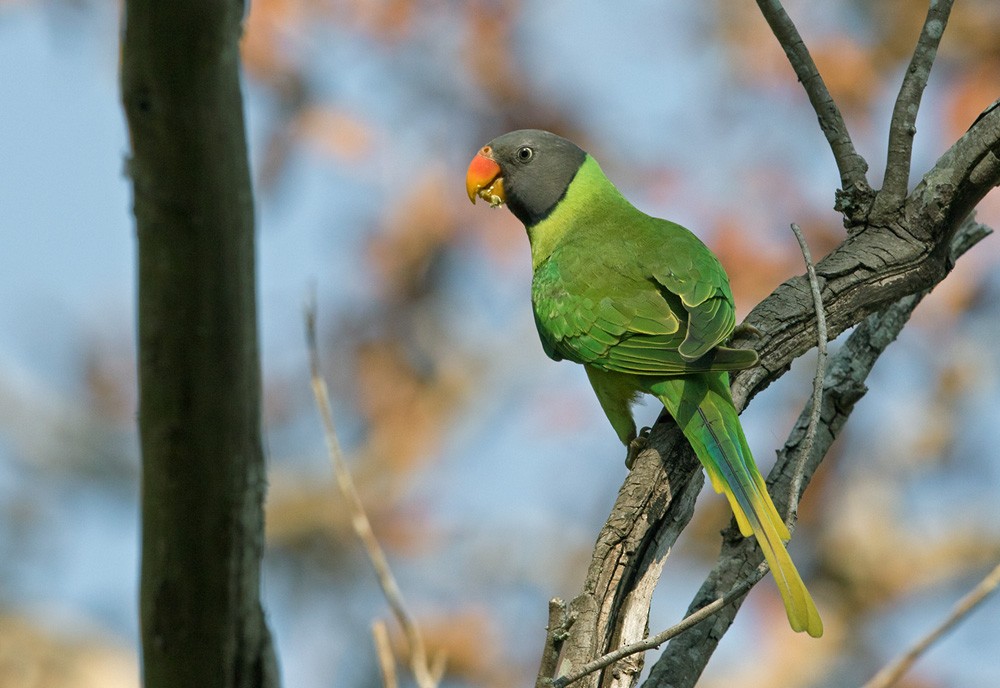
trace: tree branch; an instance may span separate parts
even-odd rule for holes
[[[372,626],[372,631],[382,682],[383,688],[398,688],[398,679],[396,673],[395,661],[387,628],[384,621],[377,619]]]
[[[817,363],[813,383],[812,408],[808,421],[807,431],[795,464],[789,492],[789,506],[785,522],[791,532],[797,517],[799,498],[802,492],[802,483],[805,473],[807,459],[811,452],[820,419],[827,354],[827,326],[819,281],[808,245],[798,225],[792,222],[791,228],[800,247],[807,270],[807,274],[816,314],[817,330]]]
[[[658,423],[651,434],[651,447],[640,454],[621,488],[611,515],[599,535],[583,592],[570,602],[567,613],[568,622],[556,633],[561,657],[553,672],[539,673],[537,686],[549,685],[553,677],[572,673],[612,647],[617,647],[623,621],[621,613],[631,592],[650,569],[661,566],[663,559],[691,518],[696,500],[704,481],[704,476],[699,464],[677,428],[669,423]],[[649,598],[639,601],[633,598],[631,602],[631,624],[636,626],[639,609],[648,617]],[[620,678],[637,677],[642,663],[613,668]],[[600,676],[592,673],[581,685],[597,686]],[[661,451],[653,448],[669,446],[673,449],[667,460],[661,459]],[[543,668],[552,666],[543,658]]]
[[[887,160],[882,189],[876,195],[872,210],[875,217],[897,210],[902,205],[906,198],[910,170],[913,141],[916,131],[915,123],[922,95],[928,81],[937,50],[947,24],[954,0],[931,0],[925,20],[909,65],[903,79],[894,107],[889,130]]]
[[[830,340],[869,315],[905,296],[937,284],[953,266],[949,246],[956,229],[988,191],[1000,184],[1000,107],[987,111],[937,162],[910,194],[894,221],[868,225],[842,243],[816,265],[816,272],[823,282],[823,294]],[[815,318],[806,278],[801,276],[786,281],[751,311],[745,322],[767,335],[759,340],[744,337],[734,341],[734,345],[754,346],[761,358],[760,365],[733,376],[733,395],[738,409],[743,409],[753,396],[783,374],[792,361],[810,349],[816,340]]]
[[[871,195],[871,190],[865,176],[869,166],[855,148],[841,113],[830,94],[820,73],[796,27],[779,0],[756,0],[759,8],[785,52],[798,79],[802,84],[817,115],[820,126],[830,145],[840,174],[843,193],[851,197]]]
[[[1000,564],[997,564],[979,584],[958,602],[950,614],[936,627],[920,640],[901,657],[878,672],[863,688],[888,688],[896,683],[929,648],[996,591],[1000,583]]]
[[[545,688],[550,685],[552,676],[556,673],[560,652],[563,642],[567,638],[568,629],[575,619],[569,616],[566,603],[561,598],[554,598],[549,601],[548,622],[546,628],[546,639],[542,655],[541,663],[536,682],[536,688]]]

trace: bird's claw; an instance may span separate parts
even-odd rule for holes
[[[639,432],[637,436],[630,441],[627,450],[627,454],[625,462],[627,468],[631,470],[637,458],[649,445],[649,436],[651,431],[651,427],[643,427]]]
[[[744,322],[736,326],[731,334],[730,339],[737,339],[742,338],[753,339],[757,339],[763,336],[764,332],[752,325]]]

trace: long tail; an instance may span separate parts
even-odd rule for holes
[[[784,545],[790,536],[768,493],[763,479],[751,455],[730,394],[727,372],[686,376],[661,381],[651,386],[650,391],[657,396],[676,420],[704,466],[715,490],[727,496],[742,534],[746,537],[755,535],[777,583],[791,627],[796,631],[804,631],[814,637],[822,636],[822,622],[814,603]]]

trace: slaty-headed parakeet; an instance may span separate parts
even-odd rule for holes
[[[527,229],[533,265],[532,300],[536,324],[545,354],[556,360],[566,359],[583,364],[598,400],[621,441],[635,453],[637,434],[630,406],[643,393],[657,397],[677,422],[705,468],[716,491],[726,494],[743,536],[755,536],[774,575],[792,628],[817,637],[823,633],[820,616],[783,544],[790,536],[772,501],[745,439],[730,393],[728,372],[755,365],[757,353],[725,346],[735,327],[734,303],[726,273],[713,253],[690,231],[674,223],[646,215],[630,204],[615,188],[592,157],[564,138],[539,130],[520,130],[495,138],[474,157],[467,172],[467,192],[472,201],[481,196],[495,206],[504,203]]]

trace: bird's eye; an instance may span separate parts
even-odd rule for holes
[[[529,147],[526,146],[519,148],[516,154],[519,161],[523,162],[527,162],[531,159],[533,155],[533,150]]]

